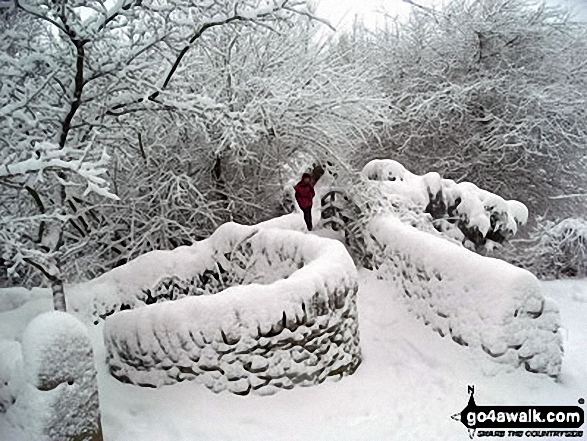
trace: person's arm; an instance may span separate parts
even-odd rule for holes
[[[299,183],[294,186],[294,197],[296,201],[299,201],[300,194]]]

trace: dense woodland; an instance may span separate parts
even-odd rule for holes
[[[494,253],[526,267],[543,277],[561,276],[550,270],[553,261],[576,262],[575,276],[585,269],[587,234],[585,200],[587,189],[587,25],[573,21],[565,11],[517,0],[451,0],[439,11],[415,7],[408,18],[388,19],[383,27],[371,30],[356,22],[350,29],[336,30],[317,15],[313,4],[295,0],[247,1],[179,1],[120,0],[114,7],[102,1],[19,0],[0,11],[0,240],[2,244],[0,285],[50,285],[58,294],[66,283],[89,279],[152,249],[171,249],[209,236],[220,224],[230,220],[250,224],[285,213],[289,209],[284,190],[303,168],[313,163],[325,164],[343,180],[373,158],[393,158],[416,173],[439,172],[443,177],[470,182],[509,199],[521,200],[530,209],[531,221],[522,238]]]

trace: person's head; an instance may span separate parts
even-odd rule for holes
[[[311,178],[310,174],[308,173],[304,173],[302,176],[302,181],[307,184],[308,183],[310,182]]]

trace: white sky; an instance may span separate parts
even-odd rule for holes
[[[370,27],[375,27],[378,23],[383,25],[383,17],[381,12],[385,11],[392,16],[406,16],[410,9],[410,5],[401,0],[319,0],[318,4],[317,15],[327,19],[338,29],[347,26],[353,22],[356,15]]]
[[[393,16],[405,17],[409,12],[411,6],[402,0],[318,0],[318,6],[317,15],[328,20],[338,29],[348,26],[353,22],[355,15],[363,19],[365,23],[370,27],[374,27],[378,24],[383,25],[383,15],[379,12],[384,11]],[[547,3],[554,4],[560,4],[570,8],[575,12],[575,17],[587,21],[587,0],[547,0]],[[442,0],[414,0],[415,2],[424,6],[440,5]]]

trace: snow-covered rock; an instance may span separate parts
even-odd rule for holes
[[[538,280],[531,273],[500,260],[481,256],[455,244],[407,225],[390,216],[380,216],[372,219],[366,236],[368,249],[372,256],[372,263],[381,278],[386,279],[405,300],[409,309],[441,335],[449,337],[461,345],[480,348],[496,361],[523,367],[528,371],[542,373],[557,378],[561,369],[563,349],[561,335],[559,331],[560,319],[557,306],[542,295]]]
[[[30,435],[30,439],[64,440],[69,439],[98,441],[102,439],[101,431],[96,368],[94,364],[92,345],[85,326],[70,314],[54,311],[39,315],[27,327],[23,336],[22,349],[23,383],[12,406],[8,408],[7,417],[12,423]]]
[[[95,320],[105,316],[104,336],[110,372],[119,380],[141,385],[158,386],[185,380],[198,380],[215,392],[226,390],[239,394],[257,393],[262,394],[299,385],[317,384],[328,378],[338,378],[353,372],[361,361],[356,308],[357,274],[352,260],[340,242],[284,229],[251,227],[229,223],[222,226],[209,238],[193,245],[166,252],[151,252],[88,283],[80,291],[86,291],[82,298],[67,299],[80,312],[85,301],[94,307],[86,312]]]

